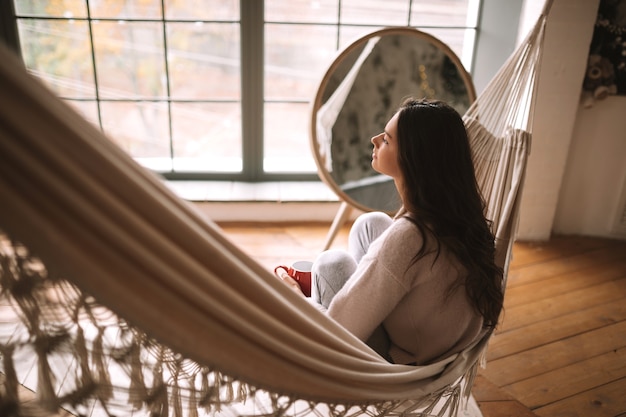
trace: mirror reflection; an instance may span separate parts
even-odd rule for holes
[[[337,194],[342,201],[364,211],[378,210],[393,213],[400,207],[400,200],[392,179],[376,172],[371,167],[372,146],[369,139],[382,131],[386,123],[405,97],[434,98],[445,101],[455,108],[460,114],[464,114],[476,97],[472,80],[458,58],[447,45],[430,35],[415,29],[402,27],[382,29],[360,38],[339,54],[322,79],[312,108],[312,148],[320,176]]]

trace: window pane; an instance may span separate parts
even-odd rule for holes
[[[265,144],[264,161],[263,165],[266,172],[316,172],[316,166],[311,151],[309,129],[310,108],[308,103],[293,104],[285,103],[266,103],[264,117],[265,127],[264,132]]]
[[[238,24],[200,23],[169,23],[167,27],[168,39],[168,63],[170,75],[170,90],[172,98],[183,99],[226,99],[239,100],[241,96],[240,89],[240,37]]]
[[[75,18],[87,18],[87,12],[86,5],[84,0],[26,0],[15,0],[15,11],[18,16],[37,16]]]
[[[405,0],[389,0],[382,2],[379,0],[341,0],[341,24],[373,24],[385,26],[389,26],[393,25],[404,26],[408,25],[408,15],[409,1]]]
[[[165,74],[165,53],[163,47],[163,29],[161,23],[96,21],[93,26],[97,73],[101,98],[150,98],[165,97],[167,90],[167,78]]]
[[[410,25],[415,26],[460,26],[462,27],[467,25],[469,0],[440,0],[436,1],[413,1],[411,11],[411,18]]]
[[[370,33],[384,28],[384,26],[342,26],[340,29],[340,37],[339,50],[342,50],[360,38]]]
[[[170,158],[169,139],[169,128],[167,103],[155,102],[101,102],[101,111],[104,133],[132,156],[136,158]]]
[[[175,171],[220,172],[240,172],[242,167],[241,111],[239,103],[172,103],[171,111],[172,115],[174,158],[174,167]]]
[[[80,101],[68,100],[67,103],[75,110],[85,119],[99,129],[100,128],[99,123],[97,103],[94,101]]]
[[[238,21],[240,17],[239,0],[187,0],[183,1],[177,0],[165,0],[165,9],[166,19],[203,20],[219,20]]]
[[[265,1],[265,20],[271,22],[288,22],[311,23],[337,23],[338,19],[338,0],[293,0],[289,1]]]
[[[125,19],[144,19],[148,18],[155,19],[160,19],[162,15],[161,8],[161,0],[101,0],[97,1],[90,1],[89,4],[91,18],[96,19],[102,18]]]
[[[336,29],[328,26],[265,24],[265,99],[293,99],[310,100],[313,96],[323,73],[332,60],[336,53]]]
[[[67,20],[18,19],[18,24],[22,55],[27,68],[46,83],[57,95],[67,98],[95,98],[95,88],[90,46],[87,23],[83,22]]]

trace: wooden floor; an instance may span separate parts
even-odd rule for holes
[[[626,241],[577,237],[555,237],[545,243],[515,243],[509,274],[503,320],[489,347],[487,367],[481,371],[474,388],[474,394],[485,417],[523,416],[568,417],[626,417]],[[329,224],[222,224],[225,234],[247,253],[269,269],[303,259],[313,259],[323,248]],[[332,248],[344,248],[347,242],[347,226],[333,242]]]

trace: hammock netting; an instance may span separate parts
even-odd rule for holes
[[[74,415],[111,416],[291,415],[458,415],[471,397],[472,380],[489,341],[489,335],[461,353],[429,366],[391,365],[354,336],[286,288],[279,280],[229,241],[217,226],[171,192],[158,176],[139,166],[123,151],[26,72],[20,60],[2,48],[0,54],[0,222],[0,353],[1,359],[0,416],[30,416],[69,412]],[[529,143],[539,55],[546,19],[545,13],[527,38],[464,116],[472,140],[479,182],[489,206],[488,217],[493,220],[500,265],[506,268],[511,250]]]

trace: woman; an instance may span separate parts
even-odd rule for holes
[[[368,213],[359,217],[351,228],[348,252],[332,250],[321,253],[312,267],[313,283],[311,300],[329,315],[391,362],[421,365],[431,363],[463,350],[496,326],[503,302],[502,272],[494,263],[494,240],[484,215],[484,203],[477,186],[468,138],[462,119],[454,109],[440,101],[407,99],[388,122],[383,133],[373,137],[372,167],[378,172],[392,177],[402,199],[403,207],[393,219],[382,213]],[[278,276],[296,291],[300,292],[298,284],[282,271]]]

